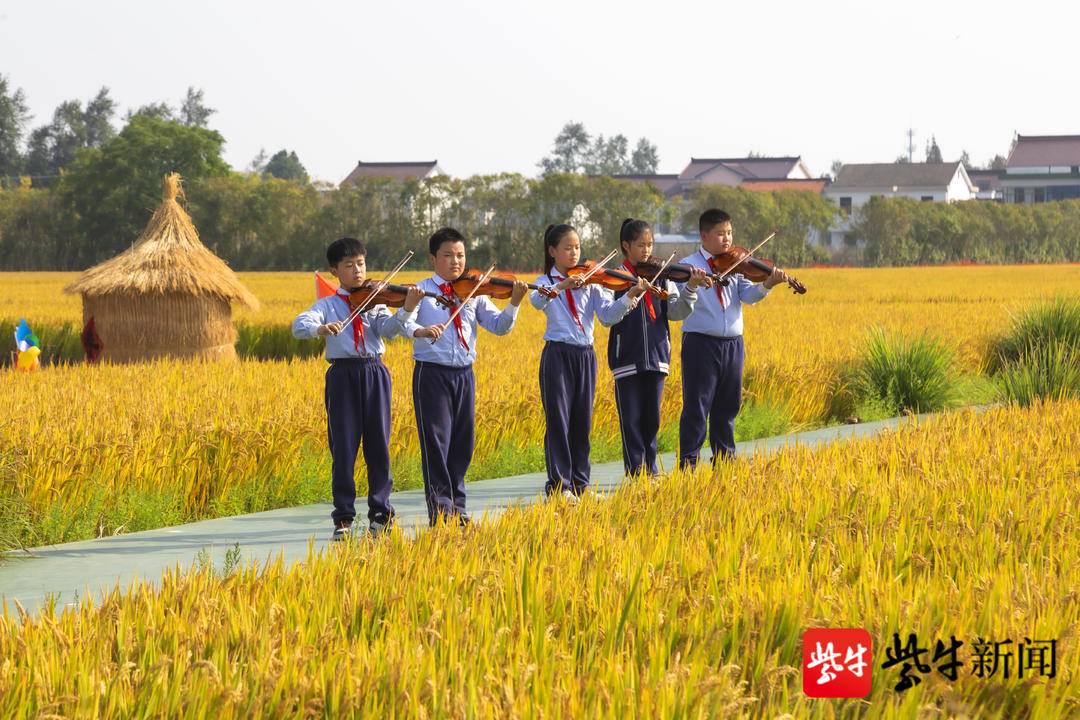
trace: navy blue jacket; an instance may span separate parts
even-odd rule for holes
[[[668,373],[671,355],[669,320],[681,320],[688,316],[692,308],[686,301],[685,295],[681,295],[673,282],[665,282],[663,289],[670,295],[667,301],[652,296],[652,303],[656,316],[654,321],[649,318],[647,305],[644,298],[620,321],[611,327],[608,343],[608,364],[616,380],[641,372],[653,372]],[[626,291],[615,293],[619,299]]]

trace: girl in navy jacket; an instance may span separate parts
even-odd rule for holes
[[[660,409],[664,383],[669,370],[671,351],[669,320],[682,320],[690,314],[692,307],[671,280],[661,280],[653,284],[668,293],[668,299],[661,299],[647,291],[641,301],[611,328],[608,344],[608,364],[615,379],[615,398],[620,424],[625,472],[629,477],[644,472],[650,476],[657,475],[657,438],[660,422]],[[624,255],[623,270],[636,275],[634,266],[652,255],[654,241],[651,227],[646,221],[629,218],[623,221],[620,233],[620,246]],[[688,286],[695,288],[705,283],[704,270],[691,274]]]

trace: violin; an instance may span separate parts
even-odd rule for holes
[[[657,275],[663,265],[663,260],[655,256],[651,256],[645,260],[635,264],[635,271],[641,276],[655,282],[660,279],[666,279],[676,283],[684,283],[689,281],[692,271],[697,268],[691,265],[680,263],[670,263],[663,271],[659,279]],[[705,276],[722,286],[727,286],[729,282],[729,277],[721,277],[718,272],[708,273]]]
[[[710,259],[710,265],[716,272],[725,272],[729,275],[735,273],[741,274],[752,282],[764,282],[772,273],[776,265],[771,261],[751,256],[749,251],[745,248],[740,246],[733,246],[727,251]],[[786,281],[796,294],[805,294],[807,290],[805,286],[795,278],[788,276]]]
[[[400,308],[404,305],[410,286],[392,284],[384,285],[372,299],[372,294],[379,285],[377,281],[367,279],[358,287],[349,291],[350,304],[355,308],[366,304],[369,308],[377,304],[382,304],[388,307]],[[441,294],[425,291],[424,296],[429,297],[451,310],[455,307],[454,301]]]
[[[484,272],[474,268],[468,270],[457,279],[451,283],[455,294],[459,297],[464,297],[470,295],[486,295],[495,299],[509,299],[512,294],[514,283],[518,281],[517,277],[510,272],[493,271],[482,285],[477,288],[477,283],[484,274]],[[555,297],[557,293],[554,288],[527,283],[529,289],[535,290],[548,297]]]
[[[568,269],[567,273],[569,277],[587,275],[586,284],[596,284],[613,291],[624,291],[637,284],[639,278],[629,273],[621,270],[605,268],[596,269],[597,265],[596,261],[586,260]],[[654,286],[649,291],[656,297],[663,300],[668,300],[668,292]]]

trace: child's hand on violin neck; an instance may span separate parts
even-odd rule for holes
[[[712,280],[706,273],[704,269],[695,267],[691,270],[689,279],[687,284],[690,289],[695,289],[699,287],[703,287],[708,288],[712,286]]]
[[[410,285],[408,288],[403,306],[403,309],[407,312],[411,313],[415,310],[424,296],[424,291],[415,285]]]
[[[528,291],[528,284],[519,280],[515,280],[511,294],[510,301],[511,305],[518,306]]]
[[[319,326],[317,330],[317,334],[322,337],[333,335],[335,336],[339,334],[343,326],[342,321],[336,321],[328,323]]]
[[[786,273],[778,267],[774,267],[772,272],[768,278],[763,283],[765,288],[769,289],[782,283],[787,282],[788,277]]]
[[[636,300],[642,296],[649,288],[649,283],[644,278],[638,277],[636,285],[634,285],[628,290],[627,294],[632,300]]]
[[[414,333],[414,337],[419,338],[430,338],[433,342],[438,340],[445,330],[444,326],[436,324],[417,329]]]

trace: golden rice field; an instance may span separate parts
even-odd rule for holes
[[[534,717],[1059,718],[1080,716],[1080,544],[1076,543],[1080,482],[1080,400],[952,413],[868,440],[743,459],[692,475],[673,473],[654,485],[631,482],[604,503],[589,499],[576,508],[559,501],[517,510],[464,531],[442,527],[409,540],[397,532],[386,540],[335,548],[295,567],[246,568],[225,578],[205,569],[168,575],[159,592],[143,584],[93,603],[24,620],[11,608],[0,620],[0,715],[6,717],[178,717],[203,718],[388,716],[473,718]],[[810,627],[865,627],[872,637],[873,690],[866,700],[811,700],[801,686],[801,634]],[[970,644],[978,637],[1021,642],[1024,637],[1058,641],[1055,678],[975,677]],[[914,633],[924,647],[953,634],[964,643],[956,682],[930,670],[916,687],[898,694],[899,668],[881,669],[892,633]]]
[[[328,470],[322,402],[323,360],[308,360],[208,365],[167,362],[127,366],[56,366],[30,375],[0,371],[0,391],[7,400],[0,409],[0,524],[24,544],[40,544],[153,527],[198,518],[323,500],[328,494]],[[988,340],[1001,331],[1010,314],[1041,298],[1080,293],[1080,265],[1062,266],[805,270],[797,273],[811,291],[798,297],[780,288],[746,312],[748,406],[740,423],[753,421],[755,406],[769,406],[797,427],[835,420],[835,402],[844,392],[844,366],[856,357],[868,329],[876,325],[911,334],[929,330],[956,348],[965,371],[978,372]],[[492,477],[542,468],[542,414],[536,386],[544,316],[524,303],[515,330],[507,337],[484,336],[478,362],[477,445],[471,477]],[[2,273],[0,319],[27,318],[32,325],[80,321],[79,299],[61,294],[72,273]],[[419,486],[417,435],[411,422],[411,360],[407,342],[392,341],[385,359],[395,383],[391,450],[397,487]],[[241,277],[263,303],[258,313],[240,313],[240,321],[283,326],[314,299],[310,273],[248,273]],[[619,435],[610,374],[600,371],[593,439],[596,456],[617,459]],[[672,446],[681,404],[680,364],[676,361],[664,396],[662,442]],[[603,368],[606,330],[597,335],[598,354]],[[679,333],[674,332],[674,354],[678,357]]]

